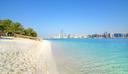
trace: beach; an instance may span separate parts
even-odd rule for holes
[[[127,47],[128,49],[127,43],[128,45],[128,40],[126,39],[70,39],[50,40],[35,40],[20,38],[1,38],[0,41],[0,74],[128,74],[128,64],[127,62],[128,58],[127,51],[128,53]]]
[[[1,39],[0,40],[0,73],[3,74],[58,74],[58,73],[54,59],[52,53],[51,47],[51,43],[49,41],[45,40],[38,41],[34,40],[19,38],[3,38]]]

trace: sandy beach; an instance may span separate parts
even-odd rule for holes
[[[45,40],[39,41],[27,39],[17,38],[2,38],[4,39],[0,39],[0,73],[3,74],[58,74],[58,73],[54,59],[52,54],[51,43]]]

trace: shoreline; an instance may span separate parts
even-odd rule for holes
[[[16,35],[14,36],[1,36],[0,39],[15,39],[13,38],[18,39],[18,38],[21,39],[19,38],[24,39],[28,39],[32,40],[41,41],[42,39],[38,37],[33,37],[21,35]]]
[[[0,65],[1,71],[0,69],[0,73],[4,74],[6,73],[17,74],[15,73],[25,74],[29,74],[27,73],[32,74],[30,73],[35,74],[58,74],[58,72],[56,66],[55,61],[52,54],[51,43],[49,41],[45,40],[40,40],[40,41],[28,39],[20,38],[7,38],[9,39],[3,38],[5,39],[0,39],[0,62],[2,65],[2,66]]]

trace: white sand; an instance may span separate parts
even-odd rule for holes
[[[45,40],[41,41],[38,41],[26,39],[16,38],[12,38],[14,39],[0,39],[0,74],[58,74],[58,73],[54,59],[52,55],[51,47],[51,43]]]

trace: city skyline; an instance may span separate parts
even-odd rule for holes
[[[46,38],[47,39],[62,39],[75,38],[83,38],[81,39],[88,38],[128,38],[128,31],[127,33],[115,32],[112,33],[106,32],[98,34],[99,33],[89,34],[69,34],[65,33],[61,30],[59,34],[52,35]]]
[[[69,33],[90,34],[96,33],[111,32],[128,32],[128,28],[127,30],[128,24],[128,1],[126,0],[60,0],[19,0],[21,1],[14,0],[8,1],[10,0],[1,0],[0,4],[0,8],[2,9],[0,12],[0,19],[12,19],[10,20],[21,22],[26,27],[31,27],[35,29],[39,34],[42,37],[47,37],[47,36],[59,33],[63,28],[64,32]]]

